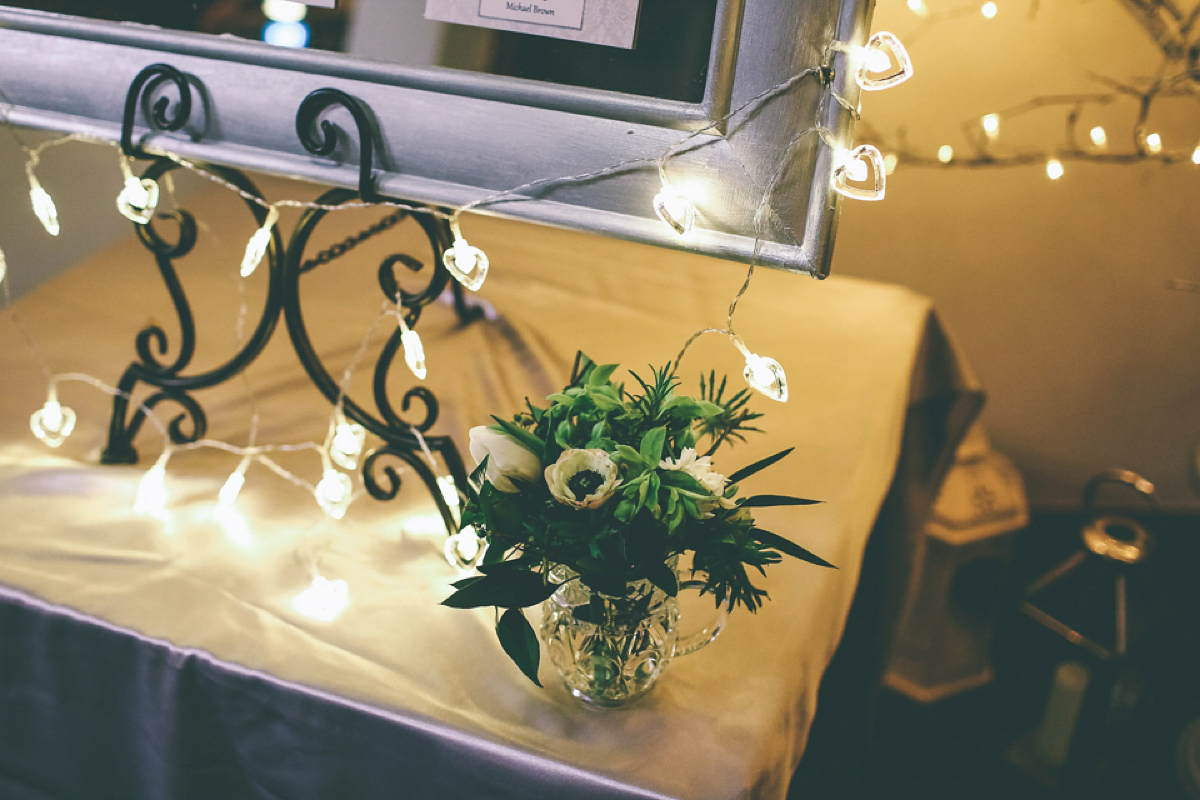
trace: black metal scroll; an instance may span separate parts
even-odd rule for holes
[[[142,98],[144,90],[148,93],[161,83],[168,80],[174,84],[180,95],[173,115],[168,114],[170,103],[168,97],[160,97],[154,104],[148,117],[154,129],[178,131],[187,123],[191,112],[191,94],[187,77],[176,68],[164,63],[157,63],[144,68],[133,81],[127,94],[124,110],[121,143],[122,152],[128,157],[150,158],[140,147],[134,148],[132,137],[138,103]]]
[[[278,225],[273,228],[266,256],[269,283],[261,314],[253,332],[228,362],[207,371],[188,373],[196,349],[197,325],[174,262],[191,253],[197,238],[197,223],[185,209],[160,214],[145,225],[134,225],[140,239],[154,257],[178,318],[179,342],[172,358],[169,333],[159,324],[150,324],[136,336],[137,359],[122,374],[114,401],[107,445],[100,459],[105,463],[132,463],[138,460],[134,442],[150,410],[168,400],[183,410],[168,423],[168,434],[176,445],[197,441],[204,436],[208,420],[191,393],[218,385],[239,374],[263,351],[283,313],[297,357],[317,388],[349,418],[383,440],[383,445],[367,456],[362,465],[364,485],[375,499],[393,499],[401,489],[400,473],[385,461],[393,457],[413,468],[429,490],[449,531],[456,530],[456,521],[423,451],[438,453],[459,490],[466,488],[467,473],[451,437],[426,435],[438,419],[438,403],[433,393],[421,385],[407,389],[399,400],[399,411],[389,392],[391,369],[402,348],[402,330],[395,330],[384,345],[373,370],[373,413],[345,394],[325,368],[308,335],[301,303],[300,281],[304,275],[347,254],[359,244],[409,219],[420,225],[430,246],[429,262],[401,252],[387,256],[378,266],[378,284],[409,329],[415,329],[423,309],[451,285],[460,322],[467,324],[482,312],[466,302],[461,285],[450,279],[441,259],[452,238],[445,214],[431,208],[422,214],[399,208],[366,229],[306,259],[305,254],[310,237],[327,212],[322,208],[309,208],[296,226],[285,254]],[[379,134],[369,109],[357,99],[337,89],[319,89],[305,98],[297,112],[296,129],[305,148],[315,155],[330,156],[337,148],[341,128],[321,116],[335,104],[347,108],[354,120],[360,142],[359,190],[335,189],[325,192],[316,205],[328,207],[359,199],[372,203],[387,202],[376,190],[373,174],[374,147]],[[191,108],[189,78],[170,65],[154,64],[141,71],[131,85],[126,99],[121,145],[127,157],[152,158],[133,144],[133,126],[139,102],[160,83],[170,80],[181,94],[171,115],[167,97],[158,98],[147,118],[153,129],[177,131],[186,124]],[[260,228],[266,221],[269,208],[254,185],[239,171],[206,165],[206,169],[238,189]],[[179,166],[167,158],[156,158],[143,177],[156,180]],[[429,278],[418,290],[406,289],[401,276],[423,273]],[[151,389],[140,403],[133,397],[143,384]],[[158,228],[173,223],[174,236],[165,236]]]
[[[145,420],[146,412],[167,399],[179,405],[187,412],[173,418],[168,427],[171,440],[179,445],[203,438],[207,425],[204,409],[191,397],[191,392],[216,386],[237,375],[257,357],[271,337],[280,314],[283,258],[281,234],[275,227],[265,257],[270,275],[266,299],[257,325],[240,350],[224,364],[204,372],[185,374],[195,352],[196,324],[174,262],[188,254],[196,243],[196,222],[187,211],[181,209],[156,215],[155,220],[145,225],[135,225],[135,229],[144,246],[153,254],[178,318],[180,340],[178,352],[170,362],[162,360],[169,350],[169,335],[160,325],[152,323],[138,333],[136,340],[137,360],[127,367],[118,384],[119,394],[115,396],[107,444],[101,456],[102,463],[135,463],[138,455],[133,442]],[[238,171],[209,166],[210,170],[252,197],[262,197],[255,186]],[[159,158],[148,168],[144,178],[157,179],[178,166],[168,160]],[[140,403],[126,420],[132,395],[140,383],[156,390]],[[245,203],[260,227],[269,213],[263,205],[246,198]],[[174,222],[179,230],[173,241],[163,237],[155,227],[164,221]],[[185,417],[190,417],[190,428],[184,428]]]
[[[396,457],[414,469],[428,488],[449,530],[456,528],[452,513],[423,454],[422,442],[441,457],[458,488],[465,489],[467,476],[459,451],[450,437],[425,435],[438,419],[438,403],[433,393],[423,386],[413,386],[402,395],[398,413],[388,388],[390,372],[402,347],[401,330],[397,327],[386,340],[374,368],[373,397],[377,417],[343,391],[325,368],[310,339],[302,310],[300,282],[304,275],[333,258],[303,259],[310,237],[328,212],[320,208],[311,208],[303,215],[288,244],[283,301],[284,318],[298,358],[314,383],[331,403],[340,403],[346,416],[383,440],[385,444],[363,461],[363,483],[374,498],[384,500],[397,496],[401,483],[398,471],[380,461],[386,456]],[[399,210],[391,216],[411,219],[420,225],[430,245],[431,266],[427,284],[413,292],[401,286],[400,270],[416,273],[426,270],[426,262],[403,253],[386,256],[378,267],[378,283],[385,298],[397,304],[407,326],[415,329],[423,308],[440,296],[451,278],[441,265],[441,255],[451,242],[447,224],[428,214],[411,214]],[[318,198],[317,205],[332,207],[358,198],[351,190],[333,189]],[[403,417],[417,410],[420,418],[408,420]]]
[[[360,150],[359,177],[359,196],[366,202],[380,202],[385,199],[376,192],[373,174],[373,155],[376,138],[378,134],[374,119],[365,105],[356,98],[340,90],[332,88],[323,88],[312,91],[303,101],[298,111],[295,124],[297,133],[305,149],[312,154],[327,157],[335,151],[341,129],[328,119],[322,120],[320,126],[314,124],[323,112],[335,105],[341,105],[349,111],[356,125]]]

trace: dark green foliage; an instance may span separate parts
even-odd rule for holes
[[[735,483],[779,461],[791,451],[785,450],[722,478],[707,459],[723,442],[740,440],[760,414],[748,411],[749,389],[726,396],[726,381],[709,374],[698,399],[675,394],[679,383],[670,365],[651,371],[649,380],[632,373],[637,388],[632,392],[612,380],[617,365],[598,365],[580,353],[566,388],[548,397],[545,409],[527,402],[527,410],[506,421],[497,417],[492,427],[540,458],[541,467],[563,477],[555,491],[543,476],[533,479],[508,476],[519,491],[505,493],[486,480],[486,460],[472,474],[461,521],[487,539],[488,548],[478,576],[459,581],[445,605],[464,608],[491,605],[506,609],[496,629],[505,651],[535,683],[538,662],[536,637],[519,609],[542,602],[558,588],[548,577],[552,565],[567,567],[594,592],[620,595],[628,582],[645,579],[674,596],[680,582],[668,563],[672,557],[692,552],[692,580],[720,604],[741,605],[755,612],[767,596],[749,576],[788,556],[824,566],[831,565],[793,542],[755,527],[749,508],[773,505],[805,505],[816,501],[762,494],[738,501]],[[598,458],[602,465],[556,473],[583,458]],[[709,449],[700,456],[697,441],[707,437]],[[588,607],[575,608],[576,619],[587,619]],[[594,507],[576,508],[585,501],[600,503]],[[604,451],[594,456],[570,451]]]

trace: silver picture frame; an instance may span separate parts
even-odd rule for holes
[[[20,126],[120,140],[125,96],[138,73],[153,63],[169,63],[194,81],[199,99],[187,126],[178,132],[155,131],[140,114],[134,137],[142,146],[193,160],[350,188],[358,186],[357,149],[346,145],[327,158],[306,152],[295,130],[296,110],[316,88],[335,88],[361,101],[372,113],[381,141],[374,165],[378,191],[386,196],[453,209],[478,202],[471,210],[600,234],[823,277],[829,272],[840,196],[833,188],[834,145],[850,147],[859,89],[832,43],[863,44],[873,4],[868,0],[719,0],[704,99],[688,103],[438,68],[393,65],[334,53],[279,48],[253,41],[72,17],[0,6],[0,99],[6,120]],[[653,197],[662,189],[658,159],[669,152],[664,168],[674,186],[699,187],[695,230],[682,238],[654,214]],[[469,237],[469,214],[461,222]]]

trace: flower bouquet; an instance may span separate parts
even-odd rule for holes
[[[723,443],[740,440],[758,414],[747,410],[748,389],[725,398],[725,382],[710,374],[697,399],[675,393],[679,383],[668,364],[646,380],[633,376],[639,387],[631,392],[611,379],[618,365],[597,365],[580,353],[567,388],[548,397],[546,409],[527,403],[527,411],[471,431],[470,451],[480,463],[470,480],[461,520],[463,529],[473,528],[488,544],[477,575],[460,580],[445,605],[461,608],[493,606],[503,610],[496,627],[501,646],[528,678],[538,685],[539,641],[521,609],[544,602],[542,633],[553,661],[576,697],[605,705],[617,705],[647,692],[668,660],[709,640],[685,647],[674,629],[680,613],[674,599],[683,586],[713,595],[717,607],[743,606],[754,612],[768,596],[749,576],[787,555],[826,567],[832,565],[789,540],[755,526],[752,508],[818,502],[773,494],[739,497],[737,482],[777,462],[791,451],[784,450],[726,476],[716,470],[710,458]],[[677,572],[679,556],[691,555],[690,571]]]

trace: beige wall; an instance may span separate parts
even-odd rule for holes
[[[1170,506],[1200,508],[1194,472],[1200,433],[1200,293],[1167,287],[1172,280],[1200,285],[1200,166],[1156,164],[1112,165],[1066,162],[1065,177],[1052,183],[1041,166],[981,170],[897,167],[882,203],[845,203],[833,265],[834,274],[863,276],[901,283],[933,297],[990,393],[984,419],[996,447],[1014,458],[1026,477],[1033,503],[1074,505],[1088,476],[1114,465],[1138,471],[1156,483]],[[930,155],[944,142],[965,150],[961,124],[1040,95],[1106,90],[1087,76],[1089,70],[1128,82],[1152,74],[1158,63],[1157,50],[1117,0],[1044,0],[1031,17],[1028,2],[998,0],[1000,14],[989,22],[976,12],[920,30],[920,21],[898,0],[880,0],[873,30],[890,30],[907,42],[917,70],[913,80],[885,92],[865,94],[858,142],[892,138],[903,128],[912,147]],[[1042,151],[1063,145],[1066,112],[1050,107],[1003,123],[996,145]],[[1169,150],[1190,151],[1200,142],[1200,99],[1165,101],[1150,120]],[[1124,101],[1084,115],[1083,135],[1094,123],[1107,126],[1112,151],[1128,151],[1135,104]],[[946,5],[927,0],[935,13]]]

